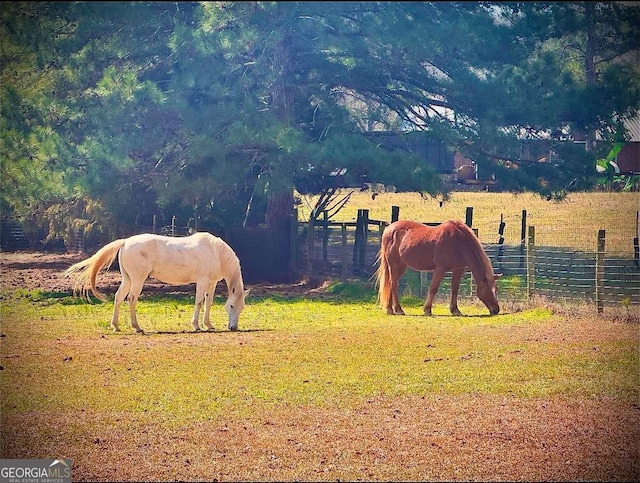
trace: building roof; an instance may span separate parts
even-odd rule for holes
[[[625,126],[629,132],[630,137],[629,141],[634,142],[640,142],[640,115],[636,115],[634,118],[628,119],[624,122]]]

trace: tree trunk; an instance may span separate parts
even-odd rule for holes
[[[268,194],[266,214],[265,220],[268,227],[278,230],[283,229],[288,231],[290,224],[290,216],[293,205],[293,195],[292,190],[270,190]]]
[[[293,189],[288,190],[269,190],[268,194],[266,214],[265,219],[272,242],[274,248],[271,263],[278,267],[279,274],[278,278],[285,278],[288,280],[293,276],[291,264],[291,213],[293,206]]]
[[[283,267],[289,267],[289,259],[291,255],[291,214],[293,207],[293,182],[287,160],[286,157],[274,161],[267,191],[267,202],[265,218],[266,224],[273,236],[277,252],[278,262]],[[284,126],[292,126],[292,104],[293,93],[288,81],[290,66],[290,54],[286,33],[280,42],[274,46],[272,63],[274,70],[277,74],[271,87],[271,107]]]

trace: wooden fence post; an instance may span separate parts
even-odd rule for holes
[[[314,245],[314,221],[313,217],[310,217],[307,228],[308,229],[307,234],[307,272],[309,277],[312,277],[313,273],[313,267]]]
[[[341,228],[341,259],[342,263],[341,272],[341,278],[342,282],[346,282],[348,273],[347,268],[347,228],[346,223],[342,223]]]
[[[328,242],[329,238],[328,213],[325,209],[322,213],[323,215],[323,227],[322,250],[323,263],[328,261]]]
[[[595,276],[595,299],[598,313],[602,313],[604,308],[604,280],[605,268],[604,264],[605,246],[605,230],[601,228],[598,232],[596,257]]]
[[[85,251],[85,245],[84,241],[85,229],[83,228],[78,228],[75,233],[75,240],[74,247],[76,252],[79,252],[84,253]]]
[[[297,259],[298,220],[298,210],[294,206],[290,215],[290,235],[289,272],[289,276],[293,277],[296,271]]]
[[[368,236],[369,214],[369,209],[362,209],[362,236],[360,248],[359,261],[359,268],[364,270],[366,257]]]
[[[473,207],[466,207],[465,219],[466,221],[465,222],[467,226],[472,227],[473,223]]]
[[[392,223],[399,220],[399,215],[400,207],[396,206],[392,206],[391,217],[391,223]]]
[[[356,225],[354,237],[353,264],[352,262],[354,273],[359,268],[360,264],[360,245],[362,242],[362,209],[358,209],[356,221]]]
[[[534,295],[535,287],[535,226],[529,226],[528,231],[527,256],[527,297],[530,298]]]

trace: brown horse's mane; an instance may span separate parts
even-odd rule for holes
[[[483,248],[481,242],[469,226],[458,220],[451,220],[458,230],[465,233],[468,239],[474,248],[473,253],[482,268],[483,268],[486,275],[493,275],[493,268],[490,260]]]

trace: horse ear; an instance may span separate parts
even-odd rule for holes
[[[251,290],[250,288],[244,291],[246,292],[244,293],[245,297],[248,296]]]
[[[496,273],[498,274],[494,274],[494,279],[497,280],[503,276],[503,274],[501,273]]]

